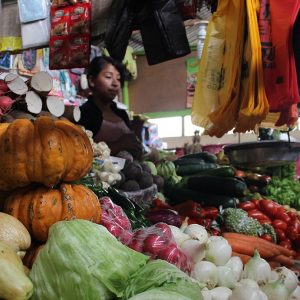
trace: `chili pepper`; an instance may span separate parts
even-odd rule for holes
[[[287,223],[280,219],[275,219],[274,221],[273,219],[272,225],[274,228],[275,229],[280,229],[284,231],[286,230],[288,226]]]
[[[288,226],[286,231],[286,235],[289,239],[293,241],[294,240],[297,238],[298,234],[297,229],[293,226]]]
[[[246,211],[249,211],[255,209],[256,207],[255,203],[251,201],[247,201],[243,202],[239,204],[238,203],[238,208],[242,209]]]
[[[265,234],[261,236],[261,238],[270,242],[273,242],[271,235],[267,234]]]
[[[248,215],[253,218],[259,220],[269,220],[269,218],[263,213],[259,210],[258,209],[255,209],[248,211]]]
[[[173,206],[172,209],[176,210],[181,215],[186,216],[190,218],[194,218],[203,217],[203,215],[202,208],[200,204],[194,201],[190,200],[187,201],[178,205]]]
[[[215,228],[210,228],[209,231],[210,234],[216,236],[220,236],[221,235],[221,231]]]
[[[158,198],[154,199],[152,202],[152,204],[155,210],[157,208],[160,209],[167,209],[171,208],[170,205],[169,205],[160,199]]]
[[[264,200],[260,200],[260,207],[261,211],[267,215],[268,217],[273,218],[276,216],[277,208],[277,206],[274,201],[270,200],[262,199]]]
[[[217,208],[215,207],[204,207],[206,208],[202,208],[202,213],[204,218],[207,218],[215,220],[218,216],[219,212]]]

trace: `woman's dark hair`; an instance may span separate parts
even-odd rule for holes
[[[114,59],[108,56],[98,56],[94,58],[93,58],[89,65],[87,69],[87,77],[91,77],[96,78],[100,72],[101,72],[105,65],[110,64],[114,66],[118,71],[120,74],[120,78],[121,86],[123,86],[125,78],[125,66],[121,63]]]

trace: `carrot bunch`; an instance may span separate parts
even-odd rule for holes
[[[268,261],[273,268],[282,265],[289,267],[294,265],[293,255],[294,256],[293,251],[265,240],[261,238],[254,236],[249,236],[242,234],[230,232],[224,232],[223,235],[231,246],[232,247],[233,255],[240,257],[244,264],[248,262],[252,257],[256,249],[259,252],[260,256]]]

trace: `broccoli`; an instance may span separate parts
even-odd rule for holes
[[[275,243],[277,243],[277,238],[276,233],[274,229],[271,225],[266,223],[267,224],[264,224],[262,225],[263,229],[263,234],[267,234],[271,236],[272,237],[272,241]]]
[[[247,212],[241,209],[229,208],[228,208],[224,210],[223,215],[223,219],[226,230],[230,231],[231,232],[235,232],[244,234],[249,235],[253,235],[255,236],[260,235],[263,233],[263,229],[259,222],[256,220],[248,216]]]

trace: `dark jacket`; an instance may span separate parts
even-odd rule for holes
[[[119,60],[123,60],[126,50],[133,28],[137,25],[140,29],[146,56],[149,66],[186,55],[191,52],[188,41],[183,21],[178,8],[176,0],[114,0],[112,4],[109,19],[107,26],[105,41],[106,47],[112,57]]]
[[[83,126],[88,130],[92,131],[94,136],[97,133],[101,127],[103,119],[102,112],[96,105],[92,99],[93,98],[89,98],[89,100],[84,104],[80,107],[81,113],[81,118],[78,124]],[[131,126],[130,121],[128,115],[126,111],[118,108],[115,102],[112,102],[111,107],[111,108],[115,113],[118,116],[124,121],[127,126],[131,129]]]

